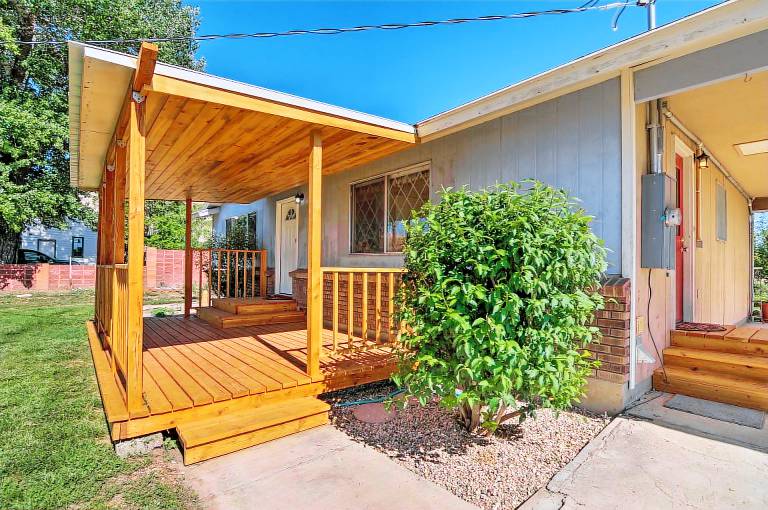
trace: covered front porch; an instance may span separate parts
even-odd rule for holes
[[[144,43],[137,58],[73,43],[70,48],[73,181],[79,188],[99,191],[98,261],[95,316],[88,326],[90,345],[112,437],[115,441],[175,428],[184,448],[185,462],[195,462],[326,423],[328,405],[314,397],[323,392],[387,378],[396,365],[392,344],[397,341],[399,325],[391,321],[400,269],[322,266],[322,177],[406,148],[416,141],[412,127],[320,103],[157,63],[157,47]],[[192,249],[192,202],[245,203],[307,183],[307,255],[306,300],[301,306],[267,293],[266,250]],[[143,318],[144,201],[149,200],[185,200],[187,213],[184,317]],[[201,306],[194,315],[191,298],[196,285]]]

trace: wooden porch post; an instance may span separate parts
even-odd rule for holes
[[[128,192],[128,256],[127,281],[128,285],[127,310],[127,369],[126,382],[127,404],[129,415],[145,415],[143,397],[143,308],[144,238],[145,165],[146,161],[145,139],[146,135],[145,116],[146,95],[142,88],[150,82],[154,70],[158,50],[156,45],[142,43],[134,76],[129,110],[128,133],[128,166],[127,170]]]
[[[125,263],[125,207],[127,180],[126,172],[127,162],[127,144],[125,140],[118,140],[116,144],[116,151],[114,177],[114,195],[113,202],[114,212],[112,241],[113,243],[113,259],[115,264],[121,264]]]
[[[143,315],[144,220],[145,158],[144,106],[142,102],[131,101],[128,140],[128,184],[129,188],[128,201],[128,322],[127,397],[128,411],[140,409],[143,405],[142,392],[142,377]]]
[[[103,196],[103,200],[100,204],[100,211],[103,206],[103,224],[101,225],[103,230],[99,235],[104,238],[101,247],[101,256],[103,264],[114,264],[114,243],[112,238],[114,234],[114,195],[115,175],[114,166],[107,165],[105,175],[105,184]]]
[[[308,193],[308,228],[307,232],[308,246],[308,259],[307,270],[308,274],[307,289],[307,373],[312,379],[321,377],[319,362],[322,339],[322,293],[323,277],[321,267],[321,236],[322,222],[321,218],[322,174],[322,139],[319,131],[314,131],[310,136],[309,176]]]
[[[184,271],[185,285],[184,308],[184,317],[189,318],[192,305],[192,266],[193,260],[191,247],[192,227],[192,197],[188,195],[186,199],[186,219],[185,242],[185,262]]]

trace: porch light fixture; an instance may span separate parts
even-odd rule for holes
[[[754,141],[737,144],[735,146],[740,153],[745,156],[755,155],[757,154],[768,153],[768,139]]]
[[[705,169],[709,167],[709,157],[702,149],[701,152],[696,156],[697,164],[699,169]]]
[[[297,192],[294,198],[295,202],[295,203],[300,205],[303,204],[305,196],[304,197],[304,193],[298,192]]]

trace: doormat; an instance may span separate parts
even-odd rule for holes
[[[705,323],[686,322],[682,322],[677,324],[675,329],[679,331],[692,331],[711,332],[715,332],[726,331],[726,327],[719,324]]]
[[[705,400],[682,395],[676,395],[664,404],[665,407],[697,415],[762,430],[764,424],[765,416],[765,412],[712,401]]]

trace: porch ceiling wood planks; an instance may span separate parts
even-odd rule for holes
[[[313,129],[320,130],[324,141],[323,173],[327,175],[354,167],[408,147],[410,142],[369,133],[363,133],[335,126],[329,126],[292,118],[196,99],[185,98],[151,91],[148,95],[147,104],[149,129],[147,139],[147,174],[146,195],[148,199],[183,200],[189,192],[194,200],[214,202],[247,202],[303,184],[307,181],[306,161],[309,154],[306,140]]]

